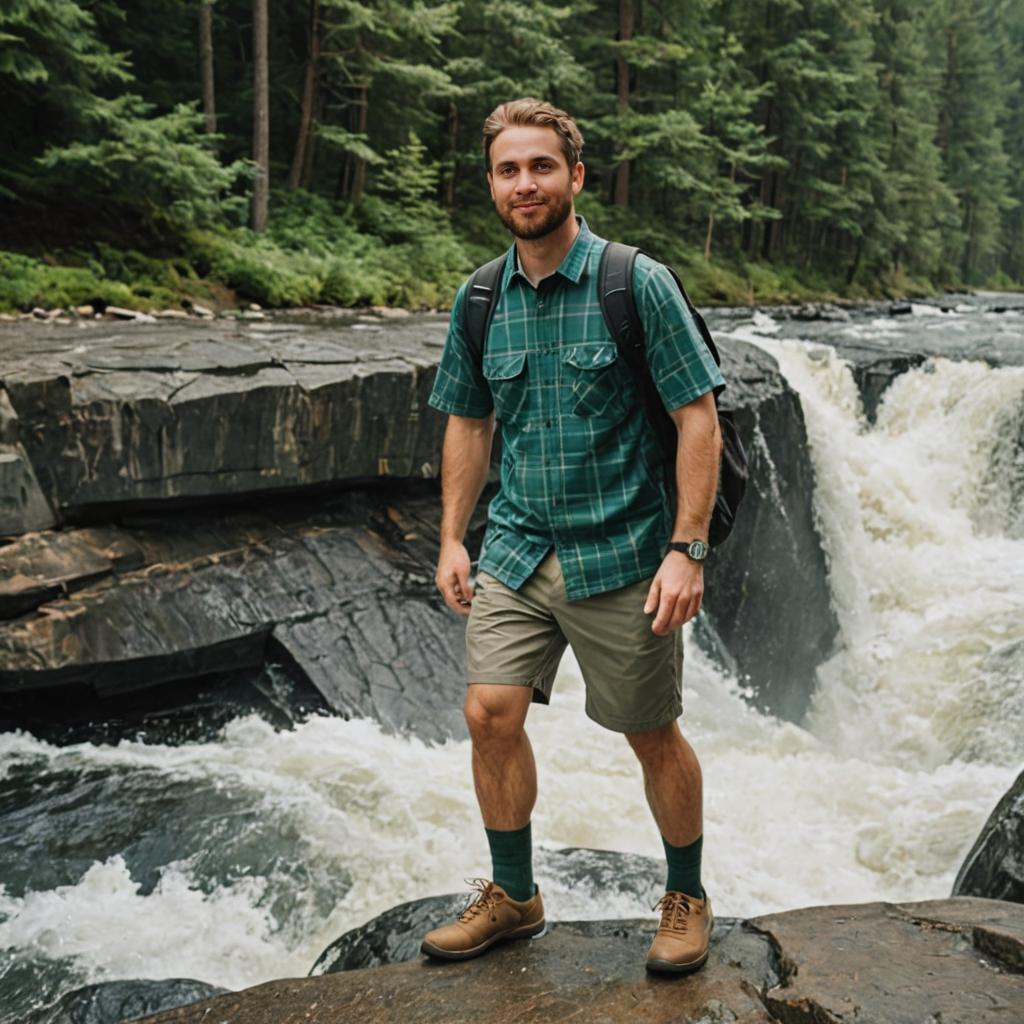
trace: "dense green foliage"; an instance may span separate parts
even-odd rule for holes
[[[541,95],[574,112],[584,133],[587,188],[581,207],[597,231],[639,244],[680,267],[701,299],[795,298],[828,291],[853,295],[1024,280],[1024,5],[1006,0],[280,0],[270,6],[270,213],[267,231],[256,235],[244,225],[253,173],[253,0],[211,0],[216,133],[201,110],[200,0],[7,0],[0,19],[0,308],[99,300],[143,307],[176,302],[184,294],[223,300],[223,287],[270,305],[306,303],[444,305],[467,270],[508,243],[489,205],[478,144],[482,119],[497,102],[520,95]]]

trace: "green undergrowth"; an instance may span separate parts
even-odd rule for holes
[[[103,243],[31,255],[0,250],[0,310],[8,313],[101,303],[145,311],[178,307],[191,301],[222,308],[254,302],[271,309],[324,304],[346,307],[382,305],[413,309],[446,308],[469,271],[509,243],[490,211],[463,216],[455,228],[442,213],[421,208],[415,216],[395,217],[395,206],[369,195],[358,211],[338,211],[326,199],[306,193],[275,194],[270,230],[260,236],[244,229],[194,230],[179,236],[172,256],[148,254]],[[677,268],[695,302],[701,305],[775,304],[837,299],[859,300],[931,295],[958,282],[933,283],[894,272],[846,283],[844,279],[804,267],[746,261],[737,257],[708,260],[671,235],[596,204],[584,212],[599,235],[629,239]],[[1017,291],[1022,286],[1002,276],[985,283],[988,288]]]

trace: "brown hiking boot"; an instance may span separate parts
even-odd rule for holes
[[[537,936],[545,930],[544,908],[538,887],[530,901],[512,900],[498,883],[482,878],[467,880],[479,893],[454,922],[426,933],[420,951],[430,956],[450,960],[464,960],[480,955],[496,943],[513,939]]]
[[[699,899],[677,891],[668,891],[652,909],[661,908],[662,913],[660,925],[648,952],[646,966],[648,970],[665,972],[686,973],[699,969],[707,960],[714,920],[709,897]]]

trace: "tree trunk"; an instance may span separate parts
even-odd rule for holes
[[[305,149],[305,154],[300,184],[302,188],[308,191],[312,189],[312,183],[314,163],[314,154],[317,135],[311,131]],[[320,123],[323,103],[322,91],[317,87],[313,116],[314,123]]]
[[[310,43],[309,59],[306,66],[299,129],[287,184],[289,190],[296,190],[302,181],[307,167],[307,154],[312,144],[313,109],[316,103],[319,80],[320,41],[319,26],[319,0],[311,0]]]
[[[263,232],[266,228],[268,212],[269,172],[269,105],[268,82],[268,15],[267,0],[253,0],[254,117],[253,140],[253,156],[255,171],[251,209],[251,228],[257,232]]]
[[[620,117],[628,111],[630,96],[630,68],[620,47],[616,54],[617,109]],[[618,164],[615,177],[613,201],[616,206],[628,207],[630,199],[630,160],[623,160]],[[635,22],[633,0],[619,0],[618,9],[619,21],[618,38],[619,42],[626,42],[633,38]]]
[[[366,160],[357,156],[354,162],[350,199],[354,206],[361,204],[366,182]],[[364,82],[359,85],[359,91],[357,105],[357,119],[356,130],[360,135],[364,135],[367,129],[368,111],[368,84]]]
[[[212,134],[216,133],[215,95],[214,82],[214,61],[212,35],[212,0],[201,0],[199,14],[199,40],[201,71],[202,99],[206,132]]]
[[[711,256],[711,250],[712,236],[714,221],[714,213],[709,213],[708,218],[706,236],[704,250],[704,258],[706,262],[710,262]]]
[[[449,103],[448,122],[448,156],[450,168],[445,185],[445,194],[444,199],[446,208],[449,214],[453,214],[455,203],[456,165],[458,154],[457,144],[458,140],[459,114],[458,108],[453,100]]]

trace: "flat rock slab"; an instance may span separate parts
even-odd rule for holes
[[[539,939],[498,947],[482,958],[462,963],[409,962],[299,979],[278,980],[141,1019],[146,1024],[333,1024],[386,1021],[407,1024],[458,1024],[483,1020],[543,1024],[573,1020],[594,1024],[685,1024],[765,1024],[772,1021],[787,1024],[1008,1024],[1024,1017],[1024,981],[1019,966],[1024,937],[1024,906],[969,897],[902,905],[877,903],[843,907],[815,907],[743,921],[719,920],[706,967],[690,977],[649,976],[642,965],[653,929],[651,921],[557,922]]]
[[[952,899],[899,905],[882,903],[826,908],[811,908],[757,918],[749,923],[771,939],[776,949],[781,983],[765,991],[765,1004],[775,1018],[788,1024],[828,1024],[852,1021],[870,1021],[874,1024],[997,1024],[1024,1019],[1024,978],[1021,973],[1024,947],[1024,907],[1006,902],[962,897]]]
[[[244,991],[145,1018],[146,1024],[211,1024],[326,1024],[388,1022],[407,1024],[458,1024],[481,1021],[538,1024],[578,1020],[581,1024],[666,1024],[690,1021],[766,1024],[771,1020],[749,982],[755,978],[761,986],[773,979],[769,944],[734,921],[716,929],[713,957],[699,975],[692,978],[648,976],[643,965],[652,932],[651,921],[556,923],[543,938],[496,948],[484,958],[462,963],[436,963],[425,960],[301,979],[275,981]]]
[[[332,324],[211,322],[207,323],[20,325],[3,330],[0,381],[16,421],[5,430],[7,444],[21,446],[29,463],[17,472],[34,472],[39,484],[26,508],[7,511],[8,532],[40,526],[51,508],[60,522],[99,506],[293,488],[346,479],[386,476],[415,477],[435,475],[444,417],[427,409],[427,401],[446,332],[446,317],[434,315],[385,322],[353,317]]]
[[[420,485],[420,497],[351,492],[315,498],[276,505],[272,514],[237,511],[213,517],[199,510],[169,518],[141,517],[130,523],[29,534],[0,550],[0,697],[9,707],[30,702],[35,691],[86,686],[102,697],[211,673],[263,665],[268,659],[287,663],[316,687],[339,715],[373,718],[388,729],[414,733],[433,741],[466,734],[461,709],[464,682],[462,621],[445,608],[433,585],[439,501],[432,485]]]

